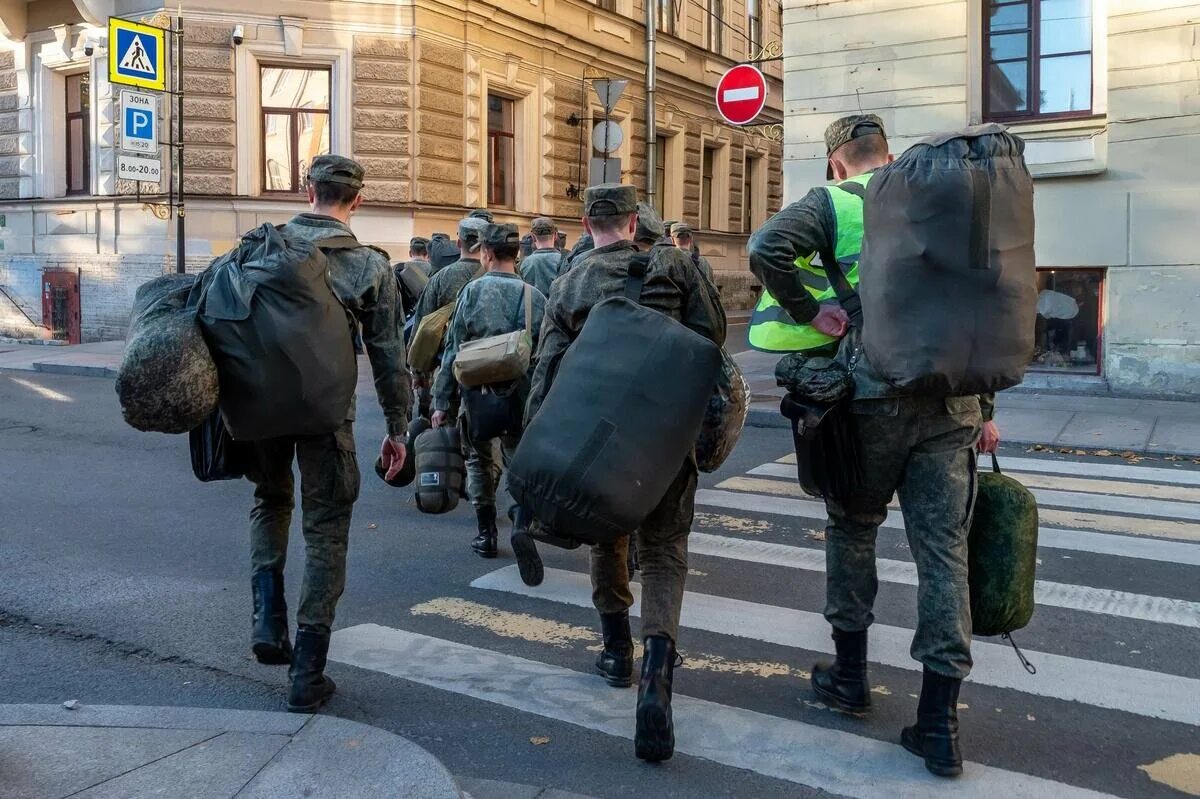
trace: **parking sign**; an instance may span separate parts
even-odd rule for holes
[[[121,149],[128,152],[143,154],[153,154],[158,152],[158,103],[155,95],[127,90],[121,90]]]
[[[165,29],[138,23],[114,17],[109,17],[109,81],[113,83],[160,91],[165,89],[166,81],[165,58]]]

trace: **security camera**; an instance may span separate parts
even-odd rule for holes
[[[94,55],[95,48],[94,44],[90,41],[85,43],[84,52],[86,56],[90,57]]]
[[[232,35],[232,41],[235,46],[243,44],[244,38],[244,27],[242,24],[238,24],[233,28]]]

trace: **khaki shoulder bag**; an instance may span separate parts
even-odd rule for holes
[[[489,384],[504,383],[519,379],[528,369],[532,355],[532,287],[525,284],[523,293],[524,299],[525,325],[524,329],[471,341],[461,347],[455,359],[453,369],[456,380],[464,387],[471,388]]]
[[[408,351],[408,360],[411,370],[420,373],[429,373],[437,368],[443,341],[457,305],[457,296],[452,301],[423,316],[413,332]],[[481,264],[469,282],[476,280],[486,272]]]

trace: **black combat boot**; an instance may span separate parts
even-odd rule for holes
[[[289,637],[287,613],[282,572],[270,569],[262,569],[252,575],[253,614],[252,619],[252,651],[259,663],[270,665],[289,664],[292,657],[292,649]]]
[[[290,684],[287,706],[288,712],[307,713],[316,712],[332,695],[336,689],[335,683],[324,672],[331,634],[304,627],[299,627],[289,672]]]
[[[478,534],[471,544],[471,549],[483,558],[496,558],[498,554],[497,540],[498,534],[496,523],[496,510],[494,506],[478,506],[476,511],[478,526]]]
[[[847,632],[833,628],[832,637],[835,643],[836,659],[832,665],[824,662],[813,665],[811,683],[815,694],[827,703],[844,711],[856,714],[865,713],[870,707],[870,689],[867,677],[867,631]]]
[[[923,675],[923,681],[917,713],[917,723],[902,730],[901,743],[911,753],[924,758],[926,768],[935,775],[949,777],[961,775],[963,770],[961,753],[959,749],[957,707],[961,679],[944,676],[925,667]]]
[[[672,757],[674,749],[674,737],[671,705],[673,670],[675,665],[676,653],[674,642],[666,636],[649,636],[644,641],[644,651],[636,712],[635,753],[638,758],[650,762],[660,762]]]
[[[600,614],[603,639],[603,649],[596,659],[596,669],[607,683],[614,687],[624,688],[632,685],[633,661],[633,647],[628,610],[614,613]]]
[[[544,568],[534,540],[531,536],[529,529],[533,514],[523,508],[518,507],[512,515],[514,524],[510,540],[522,580],[526,585],[533,586],[541,585],[544,578]]]

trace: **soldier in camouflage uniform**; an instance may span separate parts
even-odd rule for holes
[[[334,682],[323,674],[335,609],[345,585],[345,566],[351,514],[361,484],[353,431],[354,403],[340,429],[325,435],[277,438],[253,442],[254,458],[246,476],[255,484],[255,504],[251,517],[253,611],[253,653],[261,663],[291,663],[288,711],[313,712],[335,691]],[[397,316],[396,284],[386,253],[367,246],[327,252],[332,289],[360,326],[388,430],[382,449],[383,462],[393,477],[404,463],[410,385]],[[308,190],[311,213],[299,214],[284,226],[286,234],[316,242],[327,238],[353,236],[348,220],[361,201],[364,170],[358,163],[340,156],[319,156],[312,161]],[[294,650],[289,641],[283,577],[294,498],[293,460],[299,463],[306,556]]]
[[[692,230],[689,224],[682,222],[674,222],[670,229],[671,236],[676,247],[686,252],[696,266],[710,281],[714,280],[712,268],[707,258],[701,255]]]
[[[520,263],[520,276],[545,296],[549,295],[551,283],[566,269],[567,256],[555,247],[558,230],[551,219],[540,217],[532,221],[531,232],[535,249]]]
[[[823,700],[850,712],[864,713],[871,705],[867,672],[867,628],[875,621],[872,610],[878,587],[875,558],[877,530],[887,516],[889,501],[898,493],[918,577],[918,622],[910,653],[925,667],[917,724],[902,731],[902,744],[923,758],[929,771],[946,777],[961,773],[956,709],[959,686],[971,667],[971,624],[967,578],[967,536],[975,498],[975,450],[994,451],[1000,434],[991,420],[994,397],[906,395],[875,372],[860,344],[860,330],[839,305],[820,305],[805,287],[803,274],[795,266],[797,258],[834,251],[836,220],[823,191],[816,190],[774,216],[752,236],[748,246],[751,269],[797,324],[810,324],[830,336],[843,336],[836,358],[852,375],[854,388],[851,406],[864,474],[861,488],[848,498],[826,498],[827,619],[833,628],[836,662],[813,667],[812,688]],[[874,115],[857,115],[837,120],[825,131],[831,178],[842,182],[890,162],[881,122]]]
[[[687,538],[692,524],[697,477],[696,463],[690,456],[657,506],[636,532],[642,577],[642,634],[645,645],[638,699],[635,751],[639,758],[656,761],[670,758],[674,745],[670,700],[675,651],[687,566]],[[589,311],[604,299],[623,296],[630,263],[638,252],[632,240],[636,227],[637,194],[633,186],[606,183],[586,190],[584,223],[597,245],[584,260],[554,282],[546,309],[526,421],[534,419],[551,387],[559,362],[586,322]],[[670,248],[655,248],[651,254],[640,304],[668,315],[722,346],[726,330],[725,316],[711,283],[703,279],[684,253]],[[604,648],[595,665],[610,685],[629,685],[632,679],[633,648],[627,608],[632,604],[625,539],[613,545],[593,547],[591,559],[593,601],[601,616]]]
[[[410,240],[408,261],[395,265],[394,269],[403,313],[401,323],[412,314],[418,299],[430,277],[432,267],[429,254],[429,240],[423,237],[412,237]]]
[[[531,313],[529,323],[536,347],[544,313],[545,297],[534,287],[528,286],[515,272],[515,260],[519,244],[517,227],[510,224],[486,226],[480,237],[482,260],[489,271],[463,288],[448,329],[441,365],[434,385],[432,426],[439,427],[451,421],[450,409],[459,405],[459,393],[481,390],[460,387],[454,376],[453,367],[460,348],[469,342],[526,328],[526,291],[530,296]],[[496,495],[502,468],[506,469],[520,439],[519,432],[500,438],[500,459],[496,457],[496,440],[473,441],[466,414],[470,403],[463,402],[464,412],[459,417],[466,449],[467,491],[477,515],[478,533],[471,546],[482,558],[497,557]],[[523,581],[529,585],[539,585],[543,578],[543,567],[534,542],[529,534],[530,514],[519,506],[513,513],[514,526],[510,540]],[[523,409],[529,392],[529,375],[512,385],[487,388],[509,393],[514,408]]]
[[[435,272],[418,299],[412,315],[411,330],[416,331],[425,315],[455,300],[462,288],[475,277],[482,274],[484,269],[479,259],[479,235],[489,223],[477,216],[469,216],[459,221],[457,244],[461,255],[458,261]],[[429,418],[433,377],[433,373],[413,373],[413,381],[416,389],[418,412],[423,418]]]

